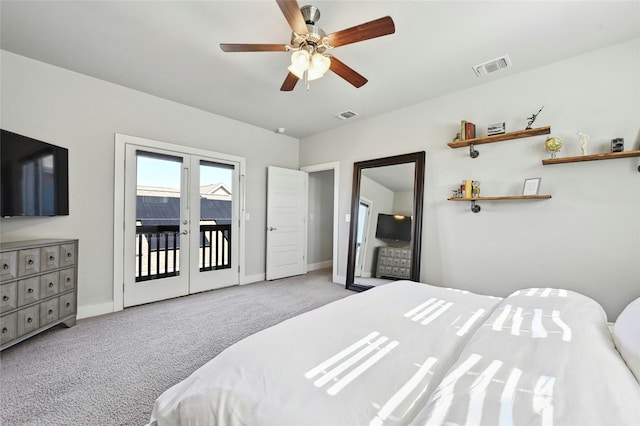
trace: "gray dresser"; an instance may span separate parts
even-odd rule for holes
[[[42,331],[62,323],[68,327],[75,325],[77,310],[77,266],[78,240],[42,239],[38,240],[10,242],[0,244],[0,350],[3,350]]]
[[[383,247],[378,247],[378,253],[376,271],[376,278],[390,278],[409,279],[411,270],[411,250],[405,248]]]

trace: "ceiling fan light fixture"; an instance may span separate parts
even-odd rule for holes
[[[302,72],[308,68],[309,64],[310,55],[308,51],[301,49],[296,51],[292,54],[291,59],[292,67],[302,71]]]
[[[329,70],[331,62],[330,58],[320,53],[315,53],[311,59],[312,67],[317,70],[323,75]]]

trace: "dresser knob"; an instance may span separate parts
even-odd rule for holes
[[[5,270],[9,269],[9,265],[5,263],[4,265],[3,263],[3,270]]]
[[[35,262],[31,259],[29,259],[27,263],[29,264],[27,265],[31,265]]]
[[[56,258],[52,255],[50,255],[49,258],[50,261],[54,261],[55,259]]]
[[[8,329],[5,327],[2,328],[2,333],[4,334],[8,332]]]
[[[8,301],[9,299],[10,298],[6,295],[3,295],[3,301]]]
[[[26,291],[31,294],[32,293],[34,292],[33,288],[30,288]]]
[[[27,317],[27,322],[30,323],[34,322],[33,321],[33,318],[29,317],[28,319]]]
[[[69,277],[67,277],[66,280],[66,282],[71,282],[71,278]]]
[[[49,282],[48,286],[50,287],[48,288],[53,288],[54,284],[51,282]]]
[[[68,258],[72,257],[72,253],[70,252],[68,252],[67,255]]]
[[[51,315],[55,312],[51,309],[49,309],[48,312],[49,315]]]
[[[68,308],[71,306],[70,302],[67,302],[66,305],[67,309]]]

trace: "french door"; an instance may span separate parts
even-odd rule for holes
[[[123,306],[130,306],[238,284],[239,280],[238,253],[240,212],[239,205],[239,164],[230,160],[133,144],[125,144],[124,232],[124,287]]]

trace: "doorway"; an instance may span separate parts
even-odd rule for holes
[[[116,199],[116,214],[121,209],[119,214],[124,224],[120,239],[122,283],[114,279],[114,309],[126,307],[238,284],[240,280],[241,262],[239,243],[241,239],[241,205],[243,190],[241,178],[244,168],[244,159],[185,147],[121,135],[116,136],[117,145],[123,157],[122,204]],[[114,252],[118,251],[118,229],[114,236]],[[121,290],[122,299],[115,297]]]
[[[308,270],[312,270],[332,266],[332,282],[344,284],[345,277],[338,276],[339,265],[338,238],[339,216],[339,162],[326,163],[302,167],[299,170],[309,173],[308,239],[307,254]]]

